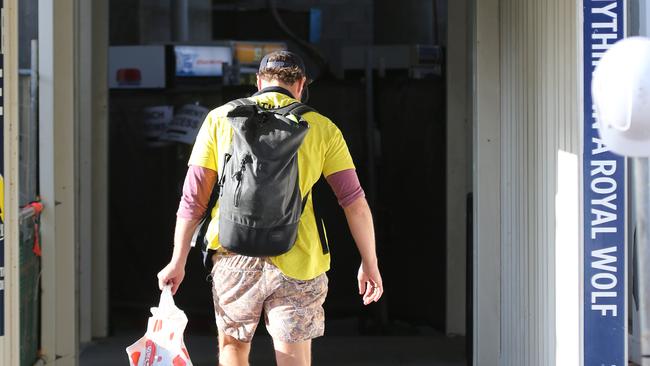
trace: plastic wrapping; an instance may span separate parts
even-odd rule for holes
[[[152,315],[148,321],[148,326],[145,335],[126,349],[131,366],[191,366],[192,364],[186,347],[183,338],[183,333],[187,323],[187,318],[184,312],[175,305],[171,292],[171,288],[168,286],[163,289],[160,300],[159,306],[151,308]]]

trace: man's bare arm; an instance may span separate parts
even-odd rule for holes
[[[169,263],[158,274],[159,284],[160,290],[165,285],[172,285],[172,294],[175,294],[183,279],[185,274],[185,266],[190,248],[191,239],[196,228],[201,219],[188,219],[177,217],[174,236],[174,245],[172,257]]]
[[[363,301],[365,305],[379,300],[383,293],[383,286],[377,260],[375,240],[373,221],[371,212],[365,197],[359,197],[343,209],[351,232],[361,256],[362,262],[359,269],[358,278],[359,294],[363,295]]]
[[[172,285],[172,293],[175,294],[183,279],[185,274],[184,270],[190,248],[191,239],[206,210],[209,209],[208,205],[210,196],[217,178],[217,174],[215,171],[199,166],[190,165],[187,172],[183,188],[183,193],[177,214],[177,218],[174,235],[174,245],[172,257],[168,265],[158,273],[159,286],[161,290],[164,285],[168,284]]]

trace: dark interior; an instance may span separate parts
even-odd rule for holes
[[[424,335],[445,332],[445,182],[446,146],[445,135],[445,73],[418,78],[410,77],[406,70],[374,70],[369,88],[367,71],[349,70],[338,76],[326,69],[319,69],[317,79],[310,87],[310,105],[336,123],[346,139],[374,215],[378,252],[386,294],[383,300],[364,309],[357,292],[356,281],[359,257],[341,209],[327,185],[318,198],[323,209],[332,256],[332,269],[328,272],[330,287],[326,305],[326,335]],[[209,81],[198,84],[177,83],[164,89],[110,90],[110,322],[113,333],[142,329],[150,308],[158,302],[157,273],[170,259],[175,217],[191,146],[177,143],[148,148],[143,131],[142,108],[157,105],[172,105],[176,107],[189,103],[196,103],[211,109],[236,98],[250,95],[257,90],[251,85],[229,86]],[[266,9],[238,10],[233,1],[224,4],[215,1],[212,26],[214,40],[288,40],[287,36]],[[215,331],[210,289],[198,250],[191,251],[184,281],[175,300],[189,317],[188,332],[211,333]],[[282,10],[279,14],[299,39],[308,39],[310,30],[309,12]],[[315,59],[313,51],[289,38],[289,49],[302,54],[311,68],[330,63]],[[120,37],[121,18],[111,18],[111,45],[136,43],[132,37]],[[111,14],[125,13],[126,1],[112,5]],[[372,126],[366,125],[369,111],[375,116]],[[382,22],[376,21],[375,28],[381,27]]]

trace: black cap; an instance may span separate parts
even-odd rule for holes
[[[307,75],[305,65],[301,57],[294,53],[289,51],[282,50],[280,51],[275,51],[268,54],[263,57],[260,63],[259,72],[261,72],[265,69],[270,68],[279,68],[298,67],[306,77]],[[269,61],[269,57],[270,58],[277,55],[282,55],[284,60],[273,61]]]
[[[264,56],[260,62],[259,73],[268,68],[279,68],[298,67],[307,79],[307,80],[300,98],[303,103],[307,103],[309,99],[309,93],[308,86],[312,81],[307,76],[305,65],[301,57],[292,52],[284,50],[272,52]],[[273,61],[269,61],[269,58],[277,55],[282,55],[284,60]]]

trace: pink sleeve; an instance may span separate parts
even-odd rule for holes
[[[340,205],[343,207],[347,207],[357,199],[361,197],[365,197],[365,194],[361,186],[355,169],[347,169],[332,174],[326,177],[328,183],[334,192]]]
[[[210,169],[194,165],[189,165],[184,183],[182,195],[177,213],[177,217],[185,219],[198,219],[202,218],[207,208],[214,185],[217,179],[217,173]]]

